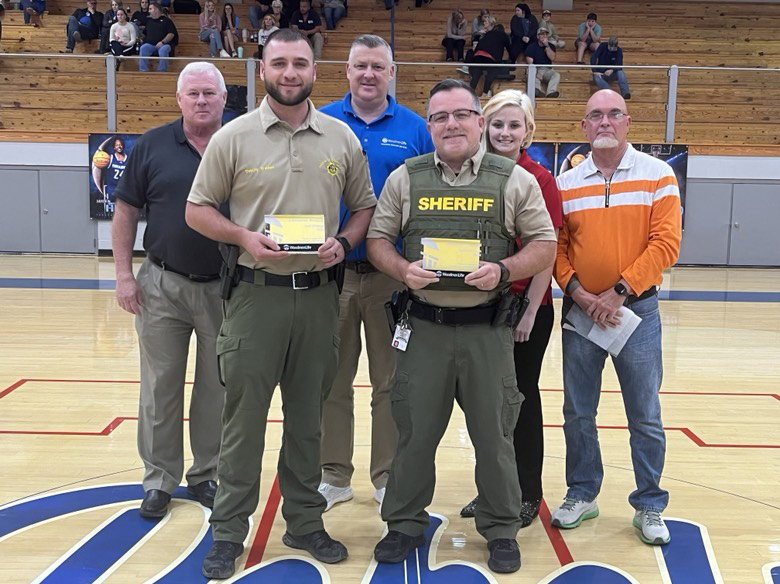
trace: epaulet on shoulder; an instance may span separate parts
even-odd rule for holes
[[[417,156],[405,160],[405,164],[410,174],[434,168],[435,165],[433,153],[428,153]]]
[[[510,159],[490,152],[484,154],[484,157],[479,170],[487,170],[508,176],[512,173],[516,163]]]

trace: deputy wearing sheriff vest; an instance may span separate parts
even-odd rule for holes
[[[512,355],[512,331],[497,314],[501,293],[512,280],[529,277],[553,264],[556,237],[535,178],[511,161],[486,153],[480,141],[484,119],[481,115],[479,99],[468,84],[448,78],[431,89],[427,122],[437,151],[411,160],[388,177],[367,236],[369,258],[376,267],[407,286],[412,296],[401,308],[396,338],[399,343],[396,382],[391,396],[393,416],[399,432],[399,445],[391,470],[381,514],[390,531],[374,550],[378,562],[401,563],[412,549],[421,545],[429,519],[425,509],[432,501],[435,481],[434,454],[448,424],[455,398],[464,411],[477,462],[476,481],[480,499],[475,512],[476,528],[488,540],[489,567],[496,572],[514,572],[520,567],[520,554],[515,538],[520,525],[521,495],[517,479],[512,434],[523,398],[517,388]],[[421,268],[422,237],[477,239],[481,242],[481,267],[462,278],[438,278],[436,273]],[[405,238],[403,256],[397,252],[394,244],[399,233]],[[517,253],[513,241],[516,233],[522,236],[523,248]]]

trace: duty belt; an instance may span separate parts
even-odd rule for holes
[[[628,306],[638,301],[644,300],[653,296],[657,293],[657,286],[653,286],[648,289],[638,296],[630,295],[625,299],[624,305]]]
[[[238,274],[241,281],[252,283],[261,279],[257,277],[262,274],[262,280],[265,285],[286,287],[290,287],[296,290],[312,289],[336,279],[335,272],[333,268],[315,272],[295,272],[289,275],[278,275],[262,270],[255,270],[242,266],[238,266]]]
[[[345,262],[345,267],[354,271],[358,274],[364,274],[376,272],[377,268],[372,265],[369,261],[365,260],[360,260],[356,261],[349,261]]]
[[[490,324],[494,317],[498,303],[494,302],[489,305],[470,308],[442,308],[420,302],[412,297],[408,313],[412,316],[439,324],[450,325],[485,324]]]
[[[192,281],[201,283],[213,281],[220,278],[220,274],[208,275],[204,275],[190,274],[179,270],[172,267],[163,260],[147,252],[147,257],[151,262],[162,270],[171,272],[187,278]]]

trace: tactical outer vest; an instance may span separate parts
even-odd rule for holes
[[[432,153],[407,159],[405,163],[410,177],[410,216],[402,231],[405,258],[411,262],[421,260],[423,247],[420,239],[424,237],[463,239],[479,239],[481,243],[480,260],[496,262],[515,253],[515,241],[505,227],[504,189],[515,164],[512,160],[489,153],[484,155],[476,180],[469,185],[451,186],[441,179],[434,163],[434,157]],[[475,287],[465,284],[461,278],[442,278],[439,282],[425,287],[431,290],[475,291]]]

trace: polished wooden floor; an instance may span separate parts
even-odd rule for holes
[[[384,531],[366,469],[369,451],[367,369],[364,361],[358,376],[355,498],[325,514],[326,528],[349,547],[350,559],[337,567],[290,560],[268,563],[282,556],[306,559],[280,544],[284,529],[274,480],[281,425],[270,423],[264,463],[261,500],[240,566],[254,566],[258,570],[243,577],[246,582],[466,582],[533,583],[544,582],[739,583],[780,582],[780,301],[780,270],[674,268],[667,276],[663,293],[692,299],[662,301],[665,371],[662,400],[668,447],[663,483],[672,496],[666,515],[706,527],[684,532],[685,522],[675,523],[673,543],[659,551],[639,542],[631,525],[632,512],[626,500],[633,484],[624,412],[611,364],[606,367],[599,419],[606,474],[598,518],[566,533],[548,527],[546,513],[518,535],[524,561],[520,572],[505,577],[487,572],[485,544],[470,521],[459,518],[458,509],[473,496],[473,454],[462,415],[456,411],[439,450],[437,494],[429,510],[445,518],[428,556],[406,575],[373,570],[371,550]],[[203,534],[205,515],[199,506],[176,497],[169,518],[151,531],[138,524],[136,512],[120,513],[137,505],[141,466],[136,450],[138,352],[132,318],[117,307],[111,287],[114,274],[111,259],[26,255],[0,257],[0,445],[3,470],[0,491],[0,580],[7,582],[196,582],[205,580],[166,571],[186,555],[199,562],[203,552],[194,548]],[[544,483],[547,506],[554,508],[565,494],[560,332],[556,327],[546,358],[542,378],[546,447]],[[58,493],[75,490],[80,503],[71,509],[64,503],[43,520],[34,515],[42,508],[59,505]],[[143,532],[126,551],[109,530],[113,521],[117,533]],[[102,494],[113,484],[127,484],[130,494],[102,500]],[[269,418],[281,419],[281,407],[276,399]],[[594,576],[575,571],[592,565]]]

